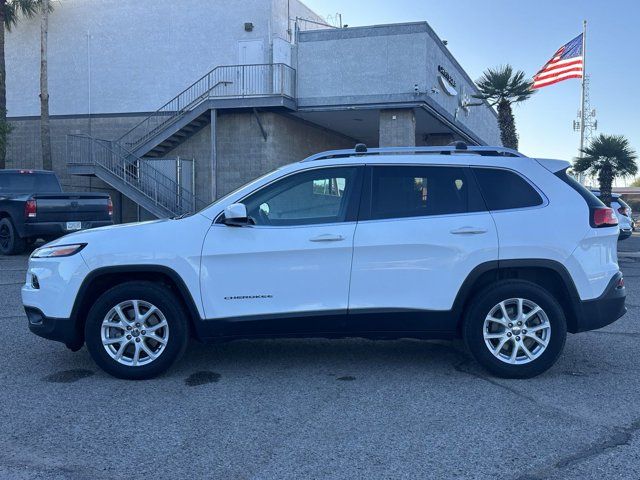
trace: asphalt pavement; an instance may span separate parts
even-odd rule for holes
[[[503,380],[490,377],[471,360],[458,342],[339,340],[275,340],[241,341],[220,345],[192,344],[184,358],[165,375],[154,380],[135,382],[114,379],[97,368],[84,348],[74,354],[61,345],[30,334],[18,295],[25,276],[27,257],[0,257],[0,449],[0,479],[106,479],[123,478],[182,479],[372,479],[376,478],[441,479],[640,479],[640,322],[640,238],[638,234],[620,244],[620,263],[626,279],[629,312],[617,322],[598,331],[568,336],[565,351],[555,366],[542,376],[527,380]]]

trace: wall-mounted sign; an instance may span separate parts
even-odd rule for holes
[[[445,92],[446,93],[451,96],[455,96],[459,94],[456,89],[456,82],[446,69],[440,65],[438,65],[438,71],[440,74],[438,78],[441,85]]]

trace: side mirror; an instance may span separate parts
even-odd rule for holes
[[[237,203],[229,205],[225,208],[224,213],[223,223],[228,226],[246,226],[251,224],[247,216],[247,211],[245,205],[241,203]]]

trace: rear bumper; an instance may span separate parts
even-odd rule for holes
[[[60,237],[78,230],[67,230],[66,227],[67,222],[39,222],[37,223],[25,223],[23,227],[22,237]],[[82,221],[82,230],[112,225],[114,223],[110,220],[105,221]]]
[[[602,295],[596,299],[577,302],[576,308],[576,327],[571,333],[582,332],[601,328],[612,323],[624,315],[627,310],[625,306],[626,292],[626,287],[618,285],[622,277],[622,273],[618,272],[611,280]]]
[[[83,343],[83,339],[81,334],[76,327],[75,322],[67,318],[53,318],[47,317],[38,309],[34,307],[25,306],[25,311],[28,318],[28,326],[31,332],[41,337],[51,340],[62,342],[69,348],[74,351],[80,349]]]

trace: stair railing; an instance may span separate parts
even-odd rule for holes
[[[285,64],[278,63],[272,64],[234,65],[218,66],[209,72],[139,123],[116,141],[127,149],[134,151],[139,147],[204,101],[213,98],[239,98],[277,95],[295,99],[295,69]]]
[[[95,138],[85,135],[67,135],[68,164],[98,167],[107,171],[125,185],[133,189],[143,197],[144,201],[140,203],[143,208],[166,211],[171,216],[194,212],[204,207],[206,203],[197,198],[194,193],[186,189],[148,162],[140,158],[116,142]]]

